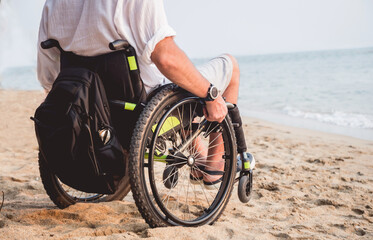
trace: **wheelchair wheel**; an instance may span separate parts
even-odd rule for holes
[[[62,209],[79,202],[97,202],[106,201],[121,200],[127,195],[130,190],[129,178],[127,174],[121,181],[117,191],[113,194],[109,195],[102,194],[88,193],[77,190],[64,184],[60,181],[56,175],[51,172],[41,154],[39,152],[39,167],[41,179],[44,187],[48,195],[53,202],[58,207]]]
[[[172,225],[187,226],[197,226],[207,224],[211,224],[219,218],[229,200],[234,183],[236,168],[236,144],[234,132],[229,116],[221,124],[205,121],[203,114],[203,106],[200,99],[174,86],[168,86],[155,95],[148,103],[139,118],[131,142],[129,168],[132,193],[139,211],[150,226],[155,227]],[[197,183],[190,180],[195,177],[190,174],[200,175]],[[216,171],[214,175],[209,175],[212,171]],[[217,171],[220,175],[216,176]]]
[[[242,203],[246,203],[250,201],[252,194],[252,173],[253,175],[252,170],[248,175],[244,175],[240,178],[238,186],[238,195],[239,199]]]

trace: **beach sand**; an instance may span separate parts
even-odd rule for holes
[[[41,91],[8,91],[0,90],[0,204],[2,190],[6,201],[0,213],[0,239],[134,239],[138,238],[157,239],[288,239],[373,239],[373,142],[313,131],[282,126],[255,119],[245,118],[244,123],[247,143],[250,151],[255,155],[257,162],[254,179],[254,192],[250,202],[243,205],[238,199],[236,185],[229,203],[223,215],[215,224],[192,229],[179,227],[150,229],[139,213],[130,194],[122,201],[91,204],[77,204],[63,210],[58,209],[49,199],[45,192],[40,179],[37,160],[37,142],[35,137],[33,123],[29,118],[45,96]]]

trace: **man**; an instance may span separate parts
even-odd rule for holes
[[[49,39],[57,39],[64,51],[71,51],[77,55],[88,56],[94,56],[109,53],[108,43],[118,39],[125,39],[134,47],[137,53],[141,72],[141,76],[147,92],[170,81],[176,84],[201,98],[207,98],[205,114],[207,120],[221,122],[227,114],[227,108],[223,97],[229,102],[236,104],[238,95],[239,79],[239,68],[236,60],[231,55],[223,55],[214,59],[197,69],[191,62],[182,50],[174,43],[175,32],[168,24],[163,5],[163,0],[84,0],[79,1],[73,0],[47,0],[44,7],[39,33],[39,42]],[[45,90],[49,91],[59,72],[59,52],[56,48],[45,50],[39,47],[38,54],[38,78]],[[211,91],[216,86],[221,92],[215,100],[211,96]],[[204,180],[215,182],[220,176],[211,176]],[[211,164],[210,170],[221,169],[222,166]]]

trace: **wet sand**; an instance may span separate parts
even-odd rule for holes
[[[278,125],[251,118],[244,118],[246,138],[250,150],[258,160],[255,172],[253,197],[249,203],[243,205],[238,199],[236,185],[229,203],[223,215],[215,224],[196,228],[171,227],[151,229],[141,217],[130,194],[123,201],[89,204],[77,204],[63,210],[58,209],[49,199],[45,192],[40,179],[37,161],[37,144],[34,132],[33,123],[29,118],[45,96],[41,91],[0,91],[0,203],[2,199],[1,191],[4,192],[5,201],[0,213],[0,239],[135,239],[139,238],[156,239],[333,239],[373,239],[373,142],[353,138]]]

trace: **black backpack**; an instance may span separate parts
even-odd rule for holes
[[[45,101],[38,107],[33,118],[40,151],[50,170],[64,183],[78,190],[91,193],[111,194],[116,191],[118,180],[125,175],[125,161],[122,147],[117,138],[111,122],[109,105],[102,82],[98,74],[85,68],[68,68],[61,71]]]

